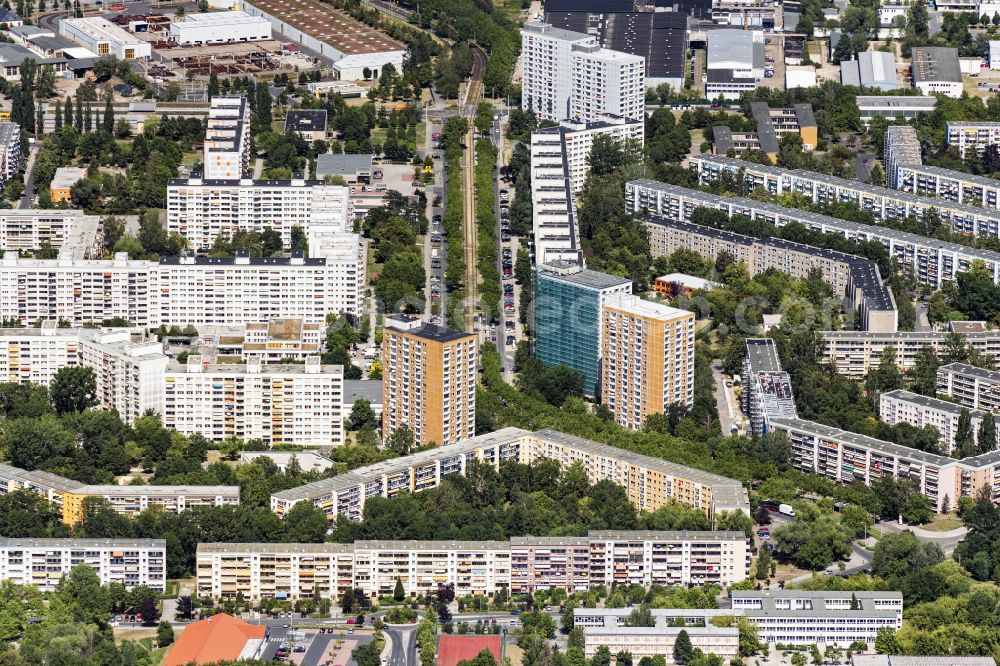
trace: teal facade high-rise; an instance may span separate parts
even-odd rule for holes
[[[534,332],[535,336],[534,356],[548,366],[565,365],[581,373],[584,378],[584,394],[591,398],[597,397],[599,388],[601,337],[601,309],[604,299],[610,294],[631,293],[632,280],[582,268],[573,262],[554,262],[538,267],[535,272]]]

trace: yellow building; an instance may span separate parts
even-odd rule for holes
[[[404,424],[414,433],[416,446],[431,444],[446,445],[471,437],[475,431],[475,387],[477,375],[477,345],[475,336],[440,326],[425,323],[414,317],[398,315],[386,319],[381,350],[383,373],[383,409],[382,432],[385,439]]]
[[[643,300],[633,295],[617,294],[605,300],[602,309],[601,401],[610,408],[619,424],[634,429],[641,428],[647,416],[665,412],[670,404],[678,403],[689,408],[693,403],[694,365],[694,313]]]
[[[53,204],[70,201],[71,197],[71,187],[86,177],[86,169],[78,167],[60,167],[56,172],[50,184],[50,188],[51,200]]]

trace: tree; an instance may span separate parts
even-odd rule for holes
[[[916,355],[913,369],[909,372],[910,390],[916,393],[933,398],[936,394],[936,375],[939,364],[937,354],[931,346],[925,346]]]
[[[406,596],[404,588],[400,578],[397,576],[394,589],[393,596],[394,601],[399,602],[403,601]]]
[[[160,614],[156,599],[152,594],[143,596],[138,606],[138,610],[142,615],[142,625],[147,627],[156,626],[160,618]]]
[[[977,443],[977,449],[980,454],[987,453],[997,449],[996,424],[995,417],[990,413],[985,413],[982,419],[978,430]]]
[[[975,454],[975,447],[973,431],[971,420],[971,411],[967,408],[962,406],[958,419],[955,434],[955,455],[959,458],[964,458]]]
[[[882,353],[878,367],[870,371],[865,382],[867,392],[874,409],[878,408],[880,395],[884,392],[895,390],[902,387],[902,374],[897,364],[895,347],[889,346]]]
[[[6,423],[0,435],[0,443],[7,452],[14,466],[28,470],[45,469],[68,463],[74,449],[74,434],[55,415],[47,414],[36,418],[20,418]]]
[[[413,433],[407,425],[404,424],[393,431],[387,440],[385,446],[387,450],[391,451],[398,456],[407,456],[415,443],[415,438]]]
[[[627,140],[621,141],[608,134],[599,134],[594,139],[588,159],[591,174],[595,176],[606,176],[623,167],[640,162],[642,157],[641,146],[636,142]]]
[[[324,511],[309,502],[297,502],[288,512],[282,521],[285,527],[287,537],[291,542],[300,543],[323,543],[329,524]]]
[[[675,663],[683,665],[688,664],[694,656],[694,649],[688,633],[682,629],[676,637],[673,649],[673,659]]]
[[[854,504],[850,504],[841,509],[841,524],[851,530],[855,537],[859,537],[867,533],[867,530],[874,524],[874,520],[871,514],[861,506]]]
[[[348,418],[348,429],[352,431],[357,431],[367,427],[375,428],[377,425],[377,419],[374,410],[372,409],[370,401],[359,397],[355,402]]]
[[[875,649],[878,654],[893,655],[901,654],[902,650],[897,637],[895,629],[888,627],[883,627],[878,629],[875,642]]]
[[[341,608],[345,616],[346,615],[350,615],[354,610],[356,606],[356,597],[353,588],[349,588],[342,594],[341,601]]]
[[[171,645],[174,641],[174,631],[172,626],[169,621],[164,620],[159,623],[157,631],[157,647],[162,648]]]
[[[770,568],[772,560],[770,549],[766,548],[761,548],[756,567],[755,574],[755,578],[758,580],[765,580],[769,578],[770,574]]]
[[[59,369],[50,383],[50,392],[53,405],[58,414],[64,414],[74,412],[80,412],[96,404],[96,382],[93,369],[85,367],[71,367],[67,366]]]

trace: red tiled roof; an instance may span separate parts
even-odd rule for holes
[[[230,615],[222,613],[193,623],[186,627],[161,663],[161,666],[180,666],[191,663],[196,664],[206,664],[238,658],[249,640],[264,640],[268,627],[249,624]]]

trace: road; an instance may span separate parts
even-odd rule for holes
[[[914,533],[919,542],[934,543],[940,546],[946,555],[951,553],[955,548],[965,537],[968,531],[964,526],[948,531],[938,532],[928,531],[917,526],[905,525],[899,525],[897,521],[882,521],[875,526],[884,532],[895,533],[909,530]]]
[[[916,315],[914,330],[918,332],[927,332],[932,330],[932,329],[928,316],[928,303],[915,303]]]
[[[35,160],[41,145],[37,141],[31,144],[25,168],[24,183],[24,190],[18,206],[21,209],[29,209],[33,206],[35,194],[34,189],[34,171]]]
[[[713,360],[712,364],[713,378],[716,384],[715,391],[717,410],[719,414],[721,430],[724,435],[732,434],[734,425],[739,430],[742,425],[742,417],[739,406],[731,391],[727,386],[722,364],[720,360]]]
[[[416,625],[393,625],[385,624],[383,630],[384,634],[391,645],[387,666],[416,666],[418,660],[415,631]]]

